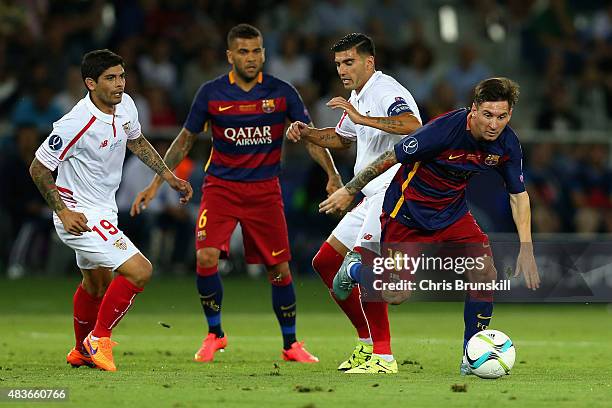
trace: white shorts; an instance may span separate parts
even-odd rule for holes
[[[93,269],[101,267],[110,268],[114,271],[130,258],[140,252],[131,241],[117,226],[117,215],[113,213],[102,214],[83,210],[75,210],[84,213],[88,221],[87,225],[93,231],[84,233],[80,236],[72,235],[65,230],[57,215],[53,216],[56,232],[62,241],[75,251],[77,266],[82,269]]]
[[[381,227],[380,218],[385,195],[384,189],[373,195],[365,198],[351,211],[345,215],[333,231],[332,235],[340,241],[344,245],[351,250],[355,247],[362,247],[380,254],[380,247]]]

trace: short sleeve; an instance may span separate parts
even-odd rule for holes
[[[187,118],[183,127],[193,133],[197,134],[203,131],[205,123],[209,120],[208,101],[209,98],[208,93],[208,84],[204,84],[199,89],[194,98]]]
[[[307,124],[311,123],[311,118],[307,109],[305,106],[301,97],[295,88],[289,84],[287,84],[287,89],[288,89],[286,97],[287,103],[287,112],[288,116],[291,121],[300,121]]]
[[[138,116],[138,111],[134,101],[130,96],[124,93],[124,97],[126,105],[130,119],[128,126],[125,126],[124,129],[126,131],[127,137],[130,140],[136,139],[141,136],[142,131]]]
[[[501,175],[505,182],[507,190],[510,194],[517,194],[525,191],[524,179],[522,167],[522,150],[518,139],[513,132],[510,136],[510,142],[507,146],[509,159],[502,163],[497,170]]]
[[[344,112],[335,128],[335,132],[342,137],[352,141],[357,141],[357,135],[355,125],[348,116],[346,112]]]
[[[74,155],[75,150],[73,147],[79,139],[76,137],[83,133],[78,131],[82,128],[89,127],[92,121],[84,125],[78,120],[70,118],[63,118],[53,124],[53,129],[50,134],[39,147],[35,154],[36,158],[46,167],[53,172],[59,165],[63,161]]]
[[[405,164],[412,163],[433,158],[450,146],[449,137],[449,132],[441,126],[435,121],[427,124],[401,140],[395,144],[394,149],[398,162]]]

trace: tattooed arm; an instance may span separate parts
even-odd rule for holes
[[[139,159],[153,170],[156,174],[148,187],[137,195],[130,210],[131,215],[139,214],[140,210],[146,208],[146,206],[154,197],[162,181],[166,181],[173,189],[181,193],[180,203],[184,204],[190,199],[193,193],[190,183],[175,176],[158,153],[145,138],[142,134],[139,138],[128,140],[127,146]],[[172,156],[169,164],[173,170],[180,162],[184,156],[179,152],[174,151],[173,155],[182,157],[177,161],[176,157]],[[166,154],[167,158],[183,132],[181,132]]]
[[[335,97],[326,104],[333,109],[343,109],[346,113],[353,123],[378,129],[391,134],[406,135],[411,133],[421,127],[421,124],[416,116],[409,112],[405,112],[395,116],[385,117],[371,117],[360,114],[354,106],[348,101],[341,97]]]
[[[184,128],[182,128],[178,135],[174,140],[166,153],[164,157],[164,161],[170,170],[174,170],[189,153],[198,135]],[[161,177],[156,174],[150,185],[156,192],[163,181]]]
[[[363,169],[351,180],[342,188],[337,191],[319,205],[319,212],[331,213],[338,211],[343,211],[348,208],[357,192],[362,190],[368,183],[398,162],[395,152],[392,150],[384,153]]]
[[[349,148],[353,142],[352,141],[337,134],[334,127],[318,129],[299,121],[291,123],[286,132],[286,137],[293,142],[297,142],[303,139],[311,143],[324,148],[343,150]]]
[[[169,169],[159,154],[142,134],[138,138],[127,140],[127,148],[145,164],[149,167],[162,179],[167,181],[174,177]]]
[[[68,209],[62,200],[60,196],[51,171],[41,163],[38,159],[34,158],[29,169],[31,177],[40,192],[49,206],[59,217],[66,231],[73,235],[80,236],[84,232],[91,231],[87,225],[87,219],[84,214]]]
[[[402,135],[409,134],[421,127],[421,124],[416,117],[411,113],[404,113],[399,115],[390,117],[373,117],[363,116],[360,121],[355,123],[379,129],[387,133]]]

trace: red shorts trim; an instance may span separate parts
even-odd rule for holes
[[[202,198],[195,231],[196,239],[196,249],[211,247],[221,250],[223,257],[227,257],[229,253],[229,241],[238,222],[242,228],[246,263],[272,265],[289,261],[291,258],[286,221],[284,213],[280,184],[277,178],[256,182],[241,182],[224,180],[207,174],[202,190]]]

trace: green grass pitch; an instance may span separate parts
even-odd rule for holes
[[[226,352],[218,354],[214,364],[197,364],[191,360],[203,337],[205,326],[193,279],[154,279],[112,336],[120,345],[114,349],[118,372],[110,373],[84,368],[72,369],[65,362],[65,355],[73,345],[71,301],[77,280],[57,279],[0,280],[0,388],[68,388],[70,401],[50,404],[37,402],[29,406],[162,407],[355,407],[359,406],[396,407],[597,407],[612,406],[612,307],[608,305],[496,305],[492,327],[508,333],[516,344],[517,360],[511,376],[495,380],[458,376],[462,328],[462,305],[457,303],[409,303],[391,309],[393,348],[401,368],[399,375],[351,376],[336,371],[337,364],[347,357],[355,343],[354,333],[348,322],[332,302],[322,283],[315,279],[296,279],[298,294],[298,337],[322,362],[307,366],[280,360],[281,338],[270,304],[270,289],[266,282],[226,278],[223,319],[229,342]],[[467,384],[466,392],[452,392],[453,384]],[[0,403],[4,407],[23,405],[14,403]]]

